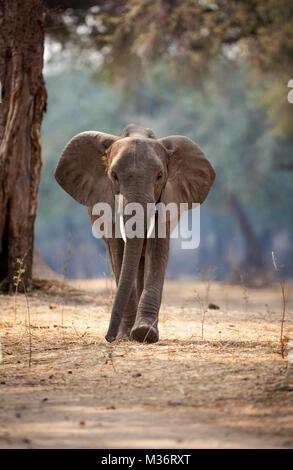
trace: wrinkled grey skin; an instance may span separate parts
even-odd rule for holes
[[[90,219],[93,223],[92,208],[96,202],[108,202],[114,211],[114,196],[122,193],[125,206],[129,202],[141,203],[145,211],[145,221],[147,221],[146,212],[147,203],[165,202],[188,203],[190,208],[193,203],[203,203],[215,178],[215,173],[211,165],[199,147],[189,139],[183,136],[172,136],[157,140],[152,130],[129,124],[118,137],[94,131],[78,134],[68,143],[61,156],[55,174],[56,180],[74,199],[87,207]],[[126,245],[122,238],[110,238],[104,239],[111,266],[116,278],[117,290],[112,310],[109,328],[106,338],[110,343],[117,338],[125,336],[140,342],[155,342],[159,340],[158,325],[158,317],[166,268],[168,263],[170,231],[168,228],[166,238],[127,239]],[[115,232],[113,219],[113,237]]]

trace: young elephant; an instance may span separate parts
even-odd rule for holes
[[[140,204],[147,215],[147,203],[188,203],[188,207],[192,209],[192,203],[203,203],[215,178],[215,171],[199,147],[186,136],[174,136],[158,139],[151,130],[134,125],[129,125],[117,136],[94,131],[80,133],[71,139],[62,153],[55,173],[55,177],[60,186],[78,202],[86,206],[92,223],[95,219],[92,209],[97,202],[107,202],[115,212],[115,195],[122,195],[123,205],[134,202]],[[150,343],[158,341],[158,317],[169,250],[170,226],[165,238],[158,237],[157,230],[158,221],[156,216],[156,230],[153,238],[147,238],[147,226],[144,232],[144,237],[125,238],[125,234],[121,237],[115,238],[115,218],[110,222],[113,226],[112,237],[104,237],[111,266],[116,278],[117,290],[112,310],[110,324],[106,338],[110,343],[118,337],[126,336],[141,342],[145,341]]]

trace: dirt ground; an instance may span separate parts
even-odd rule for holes
[[[0,331],[2,347],[2,361],[0,365],[0,448],[285,448],[293,448],[293,364],[281,358],[279,341],[281,309],[281,297],[278,285],[255,289],[216,283],[195,283],[166,282],[160,316],[160,342],[152,345],[125,341],[109,344],[104,340],[114,292],[113,280],[72,281],[66,285],[51,281],[38,281],[38,288],[26,295],[0,295]],[[287,320],[284,331],[289,341],[293,339],[293,285],[288,283]],[[210,301],[221,308],[206,311],[202,322],[205,306]],[[28,326],[28,310],[30,318],[30,330]],[[29,366],[31,339],[31,366]]]

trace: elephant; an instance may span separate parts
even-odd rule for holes
[[[192,208],[192,203],[203,203],[215,179],[215,171],[199,146],[187,137],[179,135],[157,138],[152,130],[131,123],[118,136],[96,131],[83,132],[74,136],[65,147],[59,159],[55,173],[55,177],[59,185],[80,204],[86,206],[90,220],[94,224],[93,208],[97,202],[105,202],[115,209],[115,196],[121,196],[124,204],[135,202],[140,204],[145,212],[148,203],[155,204],[159,202],[166,204],[172,202],[178,205],[183,202],[187,203],[187,209]],[[112,270],[115,277],[117,289],[113,304],[106,340],[110,342],[123,337],[140,342],[153,343],[159,341],[158,319],[166,268],[169,256],[170,234],[171,229],[169,219],[167,233],[165,238],[158,237],[156,231],[153,237],[146,237],[147,225],[143,237],[126,238],[121,236],[103,237]],[[110,220],[113,227],[117,224],[117,219]]]

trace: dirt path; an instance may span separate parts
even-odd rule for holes
[[[293,373],[286,360],[279,355],[280,297],[278,286],[268,289],[245,289],[241,287],[218,284],[199,284],[167,282],[161,312],[159,343],[152,345],[124,342],[108,345],[104,339],[112,301],[113,287],[109,281],[97,280],[71,283],[63,288],[61,284],[44,282],[28,296],[31,326],[32,364],[29,368],[29,340],[26,297],[18,294],[15,304],[12,296],[0,296],[0,320],[3,360],[0,366],[0,447],[65,448],[89,447],[102,448],[168,448],[238,448],[293,447]],[[286,333],[289,339],[293,339],[292,309],[293,302],[292,295],[288,300]],[[205,312],[204,335],[202,339],[202,307],[207,301],[219,305],[220,309]],[[195,289],[201,300],[195,300]]]

